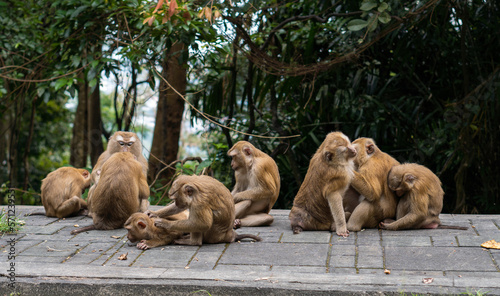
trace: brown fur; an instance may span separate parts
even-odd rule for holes
[[[231,166],[235,172],[236,183],[231,193],[234,199],[235,205],[235,226],[264,226],[271,225],[274,219],[269,213],[278,198],[280,189],[280,178],[278,168],[274,160],[265,153],[254,147],[251,143],[244,141],[238,141],[228,152],[228,156],[232,157]]]
[[[359,138],[352,143],[356,149],[357,153],[354,163],[357,170],[355,173],[351,186],[365,198],[354,210],[347,224],[348,231],[359,231],[363,228],[376,228],[381,220],[388,218],[393,218],[396,213],[397,200],[394,194],[389,188],[386,181],[388,173],[392,167],[400,163],[389,155],[381,151],[376,145],[373,139],[367,138]]]
[[[305,178],[295,198],[289,217],[294,234],[299,233],[303,230],[326,230],[335,231],[338,235],[346,237],[349,233],[346,227],[346,222],[342,199],[344,194],[348,188],[353,176],[353,164],[352,159],[357,153],[346,136],[340,132],[331,132],[326,138],[312,158]]]
[[[442,225],[439,216],[443,207],[443,199],[444,195],[439,178],[430,170],[424,166],[412,163],[406,163],[392,168],[388,175],[387,180],[388,186],[392,190],[401,198],[397,206],[396,221],[392,221],[388,220],[380,223],[381,228],[390,230],[411,229],[418,229],[422,228],[426,229],[441,228],[466,230],[468,227],[463,227]]]
[[[45,179],[42,180],[41,193],[41,200],[45,210],[45,213],[32,213],[35,214],[44,214],[49,217],[53,217],[62,218],[83,213],[83,210],[87,209],[87,202],[81,198],[82,193],[90,186],[90,174],[87,170],[70,167],[62,167],[48,174]]]
[[[148,162],[142,154],[142,146],[141,142],[136,134],[132,132],[117,131],[109,139],[106,151],[103,152],[98,159],[92,171],[92,183],[96,183],[98,180],[98,175],[104,163],[109,159],[111,155],[117,152],[129,152],[133,154],[140,163],[142,167],[142,171],[145,176],[147,176],[148,166]]]
[[[146,210],[148,205],[149,189],[145,175],[143,174],[141,165],[130,152],[116,152],[103,164],[98,184],[96,186],[89,201],[89,209],[92,214],[93,221],[93,225],[73,230],[72,234],[94,229],[100,229],[105,230],[121,228],[126,220],[134,213],[140,211],[142,212]]]
[[[170,198],[175,202],[158,211],[159,215],[166,216],[176,214],[186,209],[189,209],[189,216],[188,220],[169,221],[160,217],[155,219],[155,226],[171,231],[186,232],[190,232],[190,239],[175,240],[175,244],[191,245],[202,245],[202,243],[229,243],[242,238],[250,238],[260,241],[259,237],[251,235],[238,235],[233,229],[235,217],[234,203],[230,192],[224,185],[212,177],[206,176],[192,176],[182,175],[175,180],[169,192]]]
[[[183,236],[183,232],[169,231],[156,227],[152,218],[148,217],[148,215],[144,213],[133,213],[124,224],[124,228],[128,230],[127,239],[133,243],[139,241],[136,248],[144,250],[160,246],[171,244],[175,240]],[[188,217],[185,212],[181,212],[186,220]],[[177,216],[173,219],[176,220]]]

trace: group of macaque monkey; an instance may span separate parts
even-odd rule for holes
[[[144,250],[173,243],[187,245],[201,245],[205,243],[230,243],[246,238],[261,241],[260,237],[249,234],[237,234],[234,228],[271,225],[275,219],[269,214],[280,193],[280,178],[277,165],[272,158],[246,141],[237,142],[228,152],[236,180],[232,193],[220,182],[213,177],[202,175],[182,175],[176,178],[168,192],[172,203],[157,211],[148,210],[150,193],[147,181],[148,162],[142,154],[142,144],[135,133],[119,131],[115,133],[109,140],[107,149],[99,158],[90,175],[87,170],[68,167],[62,167],[48,174],[42,182],[41,197],[46,216],[62,218],[77,215],[87,215],[93,218],[93,224],[73,230],[71,234],[97,229],[107,230],[125,227],[128,231],[127,237],[131,243],[137,242],[137,248]],[[294,235],[305,230],[329,230],[345,237],[349,235],[349,231],[359,231],[364,228],[379,228],[391,230],[428,228],[444,228],[467,229],[463,227],[441,225],[439,215],[442,209],[444,193],[439,178],[424,166],[410,163],[402,164],[378,148],[372,139],[360,138],[351,143],[348,137],[340,132],[330,132],[313,156],[305,178],[295,198],[289,217]],[[82,193],[90,187],[86,201],[81,198]]]

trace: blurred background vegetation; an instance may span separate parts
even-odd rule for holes
[[[336,1],[216,1],[67,0],[45,1],[0,1],[0,190],[15,188],[18,204],[39,204],[40,181],[52,170],[65,165],[91,168],[110,134],[119,129],[138,132],[144,144],[144,154],[150,158],[151,203],[166,203],[164,193],[174,172],[192,173],[209,167],[214,175],[231,189],[233,178],[226,152],[237,140],[247,139],[275,159],[281,172],[282,187],[276,208],[290,208],[308,167],[309,160],[328,132],[340,130],[351,138],[368,137],[374,138],[380,148],[402,162],[416,162],[427,166],[441,178],[445,194],[444,212],[463,213],[500,213],[499,169],[500,119],[500,33],[500,4],[495,1],[394,1],[390,0]],[[202,161],[174,162],[188,156],[200,156]],[[176,166],[168,173],[157,174],[170,163]]]

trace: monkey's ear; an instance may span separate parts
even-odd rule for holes
[[[333,157],[332,153],[327,151],[327,152],[324,153],[324,157],[326,161],[331,161]]]
[[[87,178],[89,176],[89,172],[87,170],[83,170],[82,172],[82,176],[85,178]]]
[[[184,191],[186,195],[191,196],[194,194],[195,190],[195,188],[189,185],[187,185],[184,187]]]
[[[375,146],[373,143],[370,143],[366,145],[366,150],[367,154],[371,154],[374,153],[375,149],[374,145]]]
[[[405,182],[411,185],[413,185],[416,179],[416,175],[415,177],[414,175],[410,173],[406,173],[404,176],[404,178]]]
[[[246,154],[244,155],[248,156],[252,155],[253,151],[252,150],[249,146],[244,146],[242,149],[242,151]]]
[[[138,226],[143,229],[146,228],[147,225],[146,224],[143,220],[139,220],[137,223]]]

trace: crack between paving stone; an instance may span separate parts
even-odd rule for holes
[[[77,254],[90,245],[90,243],[88,244],[83,247],[78,249],[73,253],[64,259],[61,263],[62,264],[64,263],[75,256]]]
[[[332,242],[333,238],[333,233],[330,234],[329,244],[329,248],[327,253],[326,264],[326,269],[325,273],[329,273],[330,271],[330,263],[332,250],[333,246]]]
[[[221,254],[217,260],[213,268],[212,269],[212,270],[216,270],[215,269],[218,265],[219,262],[226,251],[230,244],[231,243],[227,243],[226,242],[225,247]]]
[[[201,249],[201,246],[199,246],[195,253],[193,255],[188,262],[185,267],[185,268],[189,268],[190,263],[195,259],[197,254],[198,254],[200,249]]]
[[[102,264],[103,266],[107,264],[106,263],[110,261],[112,257],[113,258],[121,249],[126,243],[125,241],[110,257],[109,255],[109,258]],[[121,239],[113,246],[113,247],[119,244],[120,241],[121,243]],[[104,251],[103,255],[105,253]]]
[[[498,272],[500,272],[500,268],[493,255],[491,251],[491,249],[487,249],[488,253],[490,256],[490,257],[494,264],[497,271]]]
[[[355,247],[355,258],[354,267],[356,270],[356,274],[359,274],[359,269],[357,265],[358,265],[359,253],[358,238],[358,234],[359,233],[355,232],[355,239],[354,243]]]

